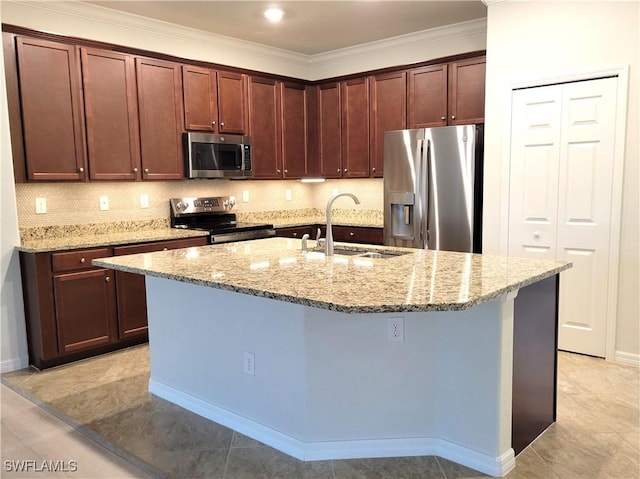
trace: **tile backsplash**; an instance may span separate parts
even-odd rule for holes
[[[169,219],[169,198],[187,196],[235,196],[237,204],[235,210],[238,214],[299,209],[325,209],[327,201],[334,191],[355,193],[362,203],[358,208],[382,211],[383,184],[381,179],[342,179],[327,181],[323,183],[304,183],[294,180],[260,181],[198,180],[171,182],[102,182],[80,183],[28,183],[16,184],[19,228],[31,228],[47,226]],[[356,208],[349,198],[336,200],[335,207],[341,209]],[[36,213],[36,198],[45,198],[47,212],[43,214]],[[100,209],[100,196],[108,197],[109,209],[104,211]],[[148,196],[148,208],[141,208],[141,195]],[[248,192],[248,202],[243,202],[243,192]],[[289,189],[291,200],[286,198]]]

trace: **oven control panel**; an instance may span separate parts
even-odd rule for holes
[[[172,214],[177,217],[182,215],[202,213],[229,212],[235,206],[236,202],[234,196],[227,197],[194,197],[172,198],[169,200]]]

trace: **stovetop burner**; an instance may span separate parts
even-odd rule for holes
[[[216,243],[238,241],[268,237],[276,235],[272,224],[238,222],[235,213],[230,212],[235,204],[233,197],[208,197],[202,198],[186,197],[170,199],[171,217],[171,226],[175,228],[181,228],[202,230],[211,232],[210,243]]]

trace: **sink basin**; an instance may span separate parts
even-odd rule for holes
[[[346,249],[338,248],[334,248],[334,254],[339,255],[355,256],[359,257],[368,258],[384,259],[399,256],[407,253],[402,252],[389,252],[367,251]]]

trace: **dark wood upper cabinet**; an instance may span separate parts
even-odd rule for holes
[[[398,72],[374,76],[370,78],[370,164],[372,177],[382,177],[384,160],[384,131],[406,129],[407,120],[406,81],[407,77],[406,72]]]
[[[421,128],[447,126],[447,86],[448,82],[447,65],[438,65],[415,69],[408,71],[408,128]]]
[[[435,127],[439,126],[484,123],[485,69],[485,56],[455,62],[410,70],[408,84],[408,128],[414,128]]]
[[[152,59],[142,58],[136,58],[136,73],[138,97],[142,174],[143,179],[152,180],[175,180],[184,178],[184,169],[182,145],[183,120],[182,89],[180,66],[175,63]]]
[[[450,125],[484,123],[485,97],[486,57],[478,57],[449,64],[449,96],[448,109]]]
[[[185,112],[185,129],[190,130],[232,134],[244,134],[246,130],[246,110],[245,106],[246,98],[246,76],[242,74],[223,72],[192,66],[182,65]]]
[[[88,154],[89,158],[89,179],[94,180],[135,180],[141,178],[140,165],[140,145],[139,141],[134,59],[131,55],[93,49],[82,48],[81,52]]]
[[[280,115],[278,82],[272,79],[257,77],[250,77],[248,87],[249,134],[252,138],[253,179],[273,179],[282,178],[282,153]]]
[[[281,91],[281,105],[283,174],[283,178],[303,178],[307,173],[307,94],[305,85],[294,83],[280,83]]]
[[[369,177],[369,78],[365,77],[341,82],[342,110],[342,176],[347,177]]]
[[[19,76],[27,179],[32,180],[85,180],[86,158],[84,140],[84,124],[82,98],[80,88],[80,70],[77,46],[23,37],[17,37],[16,42]]]
[[[320,175],[329,178],[341,177],[342,167],[342,160],[341,97],[340,84],[336,82],[319,85],[318,94],[318,159],[320,166]]]

